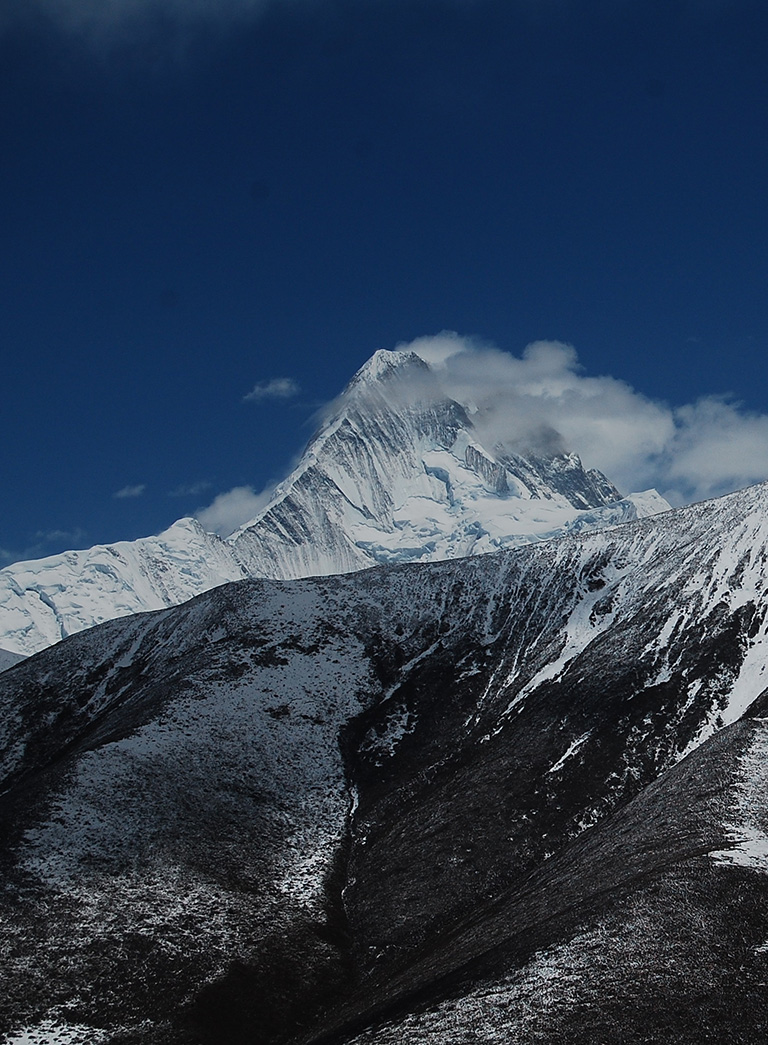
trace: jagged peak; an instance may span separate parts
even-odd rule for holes
[[[158,537],[165,540],[195,536],[208,533],[198,519],[190,516],[186,516],[177,520],[168,527],[159,533]]]
[[[472,430],[472,425],[463,406],[442,392],[428,363],[413,351],[380,349],[376,351],[356,373],[343,391],[325,410],[325,417],[290,474],[275,487],[269,500],[255,516],[236,529],[225,541],[232,544],[258,524],[279,503],[286,497],[307,472],[327,457],[326,447],[341,427],[346,425],[359,430],[361,418],[396,416],[407,419],[411,442],[422,430],[444,430],[448,432],[447,441],[452,444],[461,430]],[[392,454],[398,453],[404,448],[395,441],[389,449]],[[367,438],[358,431],[358,438]]]
[[[366,361],[349,382],[342,396],[346,395],[353,390],[397,377],[431,374],[431,370],[428,363],[412,350],[393,350],[379,349]]]
[[[326,407],[323,420],[315,434],[310,440],[296,468],[275,491],[276,496],[285,491],[291,484],[322,451],[323,446],[344,422],[356,423],[355,418],[359,415],[417,415],[423,418],[436,412],[451,418],[457,427],[472,427],[464,407],[452,399],[442,391],[428,363],[413,351],[380,349],[376,351],[356,373],[339,396]]]

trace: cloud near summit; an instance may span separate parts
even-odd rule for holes
[[[195,516],[206,530],[217,533],[221,536],[227,536],[240,526],[256,517],[269,502],[272,490],[269,488],[257,494],[251,486],[240,486],[218,495],[210,505],[195,512]]]
[[[676,504],[704,499],[768,479],[768,415],[750,412],[726,396],[706,397],[678,407],[650,399],[624,381],[608,375],[592,376],[585,373],[572,346],[557,341],[538,341],[528,346],[520,358],[451,331],[396,346],[414,351],[430,364],[444,392],[468,408],[482,442],[490,448],[500,443],[512,450],[550,452],[565,448],[579,453],[586,466],[599,468],[626,493],[654,487]]]
[[[490,450],[500,444],[511,452],[548,454],[566,451],[577,452],[586,466],[601,469],[625,494],[655,488],[675,505],[724,494],[768,478],[768,415],[749,412],[727,397],[706,397],[678,407],[650,399],[622,380],[606,375],[586,375],[573,346],[555,341],[534,341],[517,357],[475,338],[446,331],[396,346],[400,351],[413,351],[428,363],[441,392],[465,406],[476,428],[480,442]],[[235,487],[195,513],[205,528],[225,536],[260,513],[270,501],[272,487],[257,493],[250,487]],[[435,394],[431,383],[403,386],[403,399]],[[284,378],[257,385],[246,398],[258,400],[275,395],[271,387]],[[328,407],[327,415],[339,406],[339,398]]]
[[[244,401],[257,402],[268,400],[282,400],[294,397],[300,392],[300,386],[294,379],[287,377],[280,377],[256,384],[252,390],[243,397]]]

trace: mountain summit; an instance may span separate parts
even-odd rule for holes
[[[445,396],[432,367],[415,352],[380,350],[358,372],[329,410],[294,471],[276,487],[264,510],[226,539],[206,532],[196,520],[183,519],[158,536],[13,564],[0,572],[0,648],[28,655],[76,632],[115,617],[175,605],[220,584],[249,576],[282,579],[345,573],[384,563],[441,560],[480,554],[648,516],[670,507],[655,491],[625,497],[597,470],[585,470],[576,453],[542,451],[542,439],[532,440],[536,449],[482,444],[471,406]]]
[[[585,470],[575,453],[514,453],[500,444],[490,449],[481,445],[468,408],[443,394],[429,364],[412,351],[378,351],[353,378],[310,443],[296,470],[279,486],[264,512],[229,538],[250,574],[283,578],[346,572],[380,563],[440,560],[493,551],[652,514],[669,506],[655,493],[625,499],[602,473]]]

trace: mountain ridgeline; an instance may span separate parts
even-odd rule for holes
[[[335,403],[292,474],[278,486],[262,512],[225,539],[206,531],[195,519],[182,519],[158,536],[21,562],[0,570],[0,648],[26,656],[79,631],[118,616],[175,605],[220,584],[250,576],[283,579],[351,572],[382,563],[443,560],[488,552],[588,529],[595,529],[655,513],[670,507],[655,491],[623,498],[603,474],[585,469],[574,453],[514,452],[504,446],[482,447],[467,408],[444,395],[430,366],[413,352],[378,352],[361,369]]]
[[[768,1027],[768,605],[768,485],[614,527],[479,555],[293,580],[242,579],[165,610],[107,621],[0,673],[0,921],[3,950],[0,1029],[8,1041],[151,1045],[375,1045],[492,1042],[623,1045],[763,1041]],[[489,459],[481,488],[536,482],[536,464]],[[577,472],[552,498],[607,497],[601,477]],[[467,421],[454,409],[435,412],[426,439],[460,438]],[[311,455],[342,434],[346,419],[326,426]],[[565,459],[545,468],[576,471]]]

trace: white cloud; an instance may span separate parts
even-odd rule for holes
[[[251,486],[240,486],[218,495],[210,505],[197,511],[194,515],[206,530],[217,533],[221,536],[227,536],[240,526],[256,517],[269,501],[272,490],[268,489],[256,494]]]
[[[437,335],[427,336],[422,336],[408,343],[402,342],[395,347],[399,350],[409,350],[414,352],[432,366],[438,366],[453,356],[466,352],[481,346],[475,339],[460,335],[453,331],[443,331]]]
[[[252,390],[243,397],[244,401],[259,402],[270,399],[286,399],[291,398],[299,393],[300,387],[294,379],[286,377],[280,377],[256,384]]]
[[[674,487],[672,495],[681,501],[717,495],[732,489],[740,488],[768,478],[768,416],[744,410],[740,404],[725,397],[708,397],[675,410],[676,431],[667,466],[667,474]]]
[[[0,546],[0,568],[2,568],[21,559],[21,556],[4,547]]]
[[[751,413],[726,397],[708,397],[677,408],[648,398],[623,381],[610,376],[585,375],[572,346],[545,340],[528,345],[521,358],[447,331],[431,338],[422,338],[397,348],[413,350],[430,363],[443,391],[467,407],[482,441],[490,448],[499,444],[512,451],[554,452],[562,448],[578,452],[587,467],[599,468],[626,493],[654,486],[677,504],[719,495],[768,478],[768,415]]]
[[[144,493],[146,489],[146,484],[139,484],[135,485],[128,485],[115,492],[113,496],[118,499],[128,499],[141,497]]]

